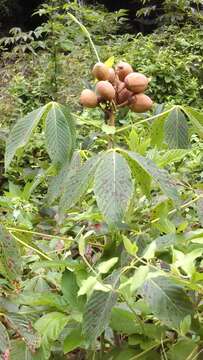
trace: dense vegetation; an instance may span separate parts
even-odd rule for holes
[[[118,360],[201,360],[203,353],[203,315],[202,311],[203,277],[203,167],[203,109],[202,105],[203,83],[203,43],[201,5],[200,1],[163,1],[159,9],[153,1],[141,2],[133,14],[133,0],[128,14],[124,9],[113,13],[91,1],[82,2],[57,0],[44,3],[37,12],[42,20],[41,25],[28,32],[14,27],[8,35],[0,39],[1,63],[0,74],[0,110],[1,114],[0,143],[1,168],[0,179],[0,359],[5,360],[87,359]],[[131,64],[134,70],[145,74],[150,80],[146,93],[155,101],[152,110],[146,113],[135,113],[127,107],[120,107],[113,102],[100,103],[97,108],[82,108],[79,101],[81,91],[85,88],[94,89],[97,81],[92,77],[92,68],[99,59],[111,68],[122,60]],[[133,33],[137,23],[145,27],[145,20],[154,20],[150,30]],[[115,115],[113,124],[108,114]],[[2,12],[8,9],[5,2]]]

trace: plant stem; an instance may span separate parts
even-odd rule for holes
[[[113,126],[114,128],[115,124],[115,111],[114,113],[113,109],[106,109],[105,112],[105,117],[106,121],[109,126]],[[114,136],[113,135],[109,135],[108,145],[108,149],[111,149],[113,147],[114,139],[113,140]]]
[[[72,14],[68,12],[67,13],[67,14],[75,23],[79,25],[79,26],[82,30],[83,32],[87,37],[94,52],[96,56],[98,62],[100,62],[100,59],[98,53],[94,44],[91,38],[90,34],[84,25]]]
[[[11,232],[9,232],[12,237],[18,242],[29,249],[30,249],[35,252],[37,253],[46,259],[52,261],[53,259],[49,257],[45,254],[39,250],[29,245],[23,241],[21,240],[17,237]]]
[[[116,131],[116,133],[119,133],[133,127],[133,126],[137,126],[137,125],[145,123],[151,120],[153,120],[163,115],[165,115],[169,113],[176,108],[180,106],[177,105],[175,107],[174,105],[171,109],[167,110],[160,114],[155,115],[146,119],[144,119],[140,121],[135,123],[136,124],[131,124],[121,128]]]

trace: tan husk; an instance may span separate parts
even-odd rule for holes
[[[116,75],[114,69],[113,68],[109,68],[109,76],[108,81],[112,84],[114,84],[116,79]]]
[[[80,96],[80,103],[85,107],[91,108],[95,108],[98,104],[98,100],[97,96],[93,91],[89,89],[84,89],[86,90],[83,90]]]
[[[115,97],[115,90],[111,83],[107,81],[99,81],[96,86],[96,93],[104,99],[110,101],[114,99]]]
[[[125,77],[129,74],[133,72],[133,69],[131,65],[126,62],[122,62],[122,61],[118,63],[116,67],[116,73],[121,81],[124,81]]]
[[[128,75],[127,75],[124,81],[127,89],[135,93],[143,93],[146,89],[148,85],[149,81],[147,77],[145,75],[138,73],[134,72]]]
[[[119,105],[125,103],[127,100],[130,104],[131,99],[133,95],[133,93],[128,90],[125,87],[121,92],[117,94],[117,102]]]
[[[92,73],[95,78],[99,80],[108,80],[110,76],[109,67],[103,63],[99,62],[95,64],[93,68]]]
[[[146,95],[142,93],[134,95],[131,101],[130,105],[130,109],[135,112],[140,113],[145,112],[151,109],[153,105],[153,100],[152,102],[151,98]]]

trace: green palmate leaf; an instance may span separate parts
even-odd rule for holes
[[[42,357],[38,357],[32,353],[26,345],[22,340],[12,340],[11,343],[11,348],[9,356],[9,360],[43,360],[43,358]]]
[[[15,280],[20,277],[22,269],[21,266],[21,258],[19,250],[16,243],[15,239],[1,227],[0,228],[0,256],[2,267],[3,275],[9,279],[10,280]]]
[[[31,136],[33,131],[37,125],[38,123],[46,112],[50,105],[48,103],[48,105],[38,108],[40,109],[35,110],[28,114],[26,116],[19,120],[17,122],[11,130],[8,139],[6,143],[5,162],[5,170],[7,170],[16,152],[19,148],[21,148],[26,145]]]
[[[74,147],[75,141],[75,135],[71,115],[65,107],[55,102],[52,102],[47,113],[46,117],[45,134],[47,150],[50,157],[53,163],[57,165],[59,164],[61,165],[65,163],[70,157],[72,153]]]
[[[103,156],[101,161],[98,167],[95,175],[95,179],[94,190],[98,206],[105,218],[108,224],[113,225],[117,224],[121,222],[126,211],[133,193],[133,186],[132,182],[130,169],[125,159],[119,154],[113,151],[107,153]]]
[[[178,202],[179,200],[179,196],[176,188],[172,179],[169,174],[166,170],[160,169],[149,159],[144,157],[137,153],[128,151],[129,152],[124,152],[137,164],[138,168],[138,172],[139,171],[139,167],[148,177],[150,175],[156,183],[158,183],[163,192],[170,198],[175,201]]]
[[[6,329],[4,325],[0,322],[0,354],[5,352],[9,349],[10,345],[9,336]]]
[[[67,301],[71,308],[79,311],[83,311],[82,310],[84,306],[84,301],[85,301],[83,297],[78,297],[78,293],[79,287],[77,283],[77,281],[75,273],[67,270],[63,273],[62,279],[62,283],[61,283],[63,295],[66,301]]]
[[[117,294],[115,290],[119,284],[119,272],[115,272],[106,279],[105,283],[112,285],[112,290],[108,292],[99,291],[97,290],[93,292],[86,304],[84,313],[83,322],[83,332],[85,337],[90,344],[94,343],[99,335],[104,331],[108,324],[110,319],[111,311],[116,302],[117,298]]]
[[[168,352],[167,353],[167,358],[170,360],[194,360],[198,359],[197,355],[198,351],[198,344],[193,340],[188,338],[186,339],[187,338],[178,340],[176,344],[172,346]],[[200,360],[201,358],[201,354],[199,359]]]
[[[140,292],[141,294],[149,305],[153,314],[167,325],[177,329],[180,325],[181,321],[188,315],[193,313],[193,306],[189,298],[185,293],[182,287],[181,287],[168,278],[164,276],[159,276],[157,277],[152,277],[146,280],[141,288]]]
[[[69,317],[62,313],[58,312],[51,312],[41,317],[35,324],[35,329],[37,330],[41,337],[41,341],[45,358],[46,359],[50,358],[49,357],[51,348],[51,344],[56,340],[57,340],[60,334],[68,322],[69,321]]]
[[[164,123],[168,116],[168,113],[164,114],[160,114],[153,122],[151,128],[151,145],[154,146],[162,147],[164,140]]]
[[[80,199],[87,189],[92,179],[98,165],[100,158],[96,156],[89,159],[78,169],[77,168],[72,171],[70,171],[65,180],[63,184],[63,187],[64,191],[60,200],[59,206],[62,211],[68,209],[76,204],[78,201]]]
[[[190,107],[186,106],[182,107],[181,108],[187,116],[191,122],[195,130],[202,138],[203,136],[203,113],[201,113],[198,111]]]
[[[75,327],[77,328],[73,329],[65,339],[64,342],[64,348],[63,346],[64,353],[68,353],[81,346],[85,343],[84,339],[82,335],[82,331],[81,327]]]
[[[156,164],[160,167],[163,167],[174,162],[176,162],[182,160],[189,152],[189,150],[181,149],[170,149],[172,150],[165,151],[163,155],[159,154],[156,158],[155,160]]]
[[[27,294],[23,294],[18,297],[17,302],[24,305],[33,306],[48,306],[55,309],[63,311],[67,308],[67,302],[60,295],[54,294],[50,292],[46,292],[44,291],[43,293]]]
[[[174,108],[170,113],[164,125],[165,139],[166,142],[170,148],[188,148],[189,146],[189,142],[188,127],[187,120],[185,116],[182,111],[178,108]]]
[[[57,176],[51,177],[49,181],[48,192],[46,199],[47,203],[50,204],[55,200],[63,193],[65,189],[66,179],[70,177],[72,173],[73,175],[77,169],[78,170],[81,165],[81,158],[79,152],[75,152],[72,157],[71,162],[68,159],[62,168]]]
[[[21,336],[28,347],[31,351],[35,351],[40,345],[40,339],[38,335],[32,326],[31,322],[28,318],[21,315],[15,314],[10,314],[6,317],[10,327],[18,334]]]

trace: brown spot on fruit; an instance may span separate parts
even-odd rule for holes
[[[91,108],[95,108],[98,104],[98,101],[97,96],[93,91],[89,89],[86,89],[82,91],[80,98],[80,103],[85,107]]]
[[[93,68],[92,73],[95,78],[99,80],[108,80],[110,76],[109,67],[103,63],[99,62],[95,64]]]
[[[152,102],[151,98],[146,95],[142,93],[133,96],[132,100],[130,104],[130,109],[135,112],[140,113],[146,112],[147,111],[151,109],[153,105],[153,100]]]
[[[115,90],[111,83],[107,81],[99,81],[96,86],[96,92],[102,99],[110,101],[114,99],[115,97]]]
[[[121,81],[124,81],[125,77],[129,74],[133,72],[133,69],[131,65],[126,62],[122,62],[122,61],[118,63],[116,67],[116,73]]]
[[[144,75],[139,73],[134,72],[126,76],[125,81],[126,88],[134,93],[143,93],[147,87],[149,82],[148,78]]]

